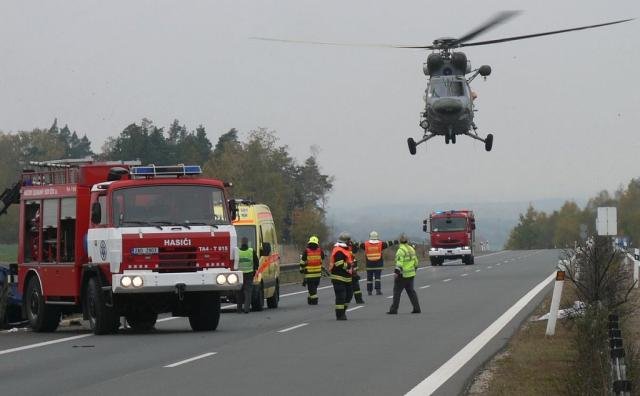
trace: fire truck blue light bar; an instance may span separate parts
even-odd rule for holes
[[[153,176],[170,176],[193,175],[198,175],[202,174],[201,166],[195,165],[185,165],[163,166],[148,165],[150,166],[137,166],[131,168],[131,174],[134,176],[144,176],[148,177]]]

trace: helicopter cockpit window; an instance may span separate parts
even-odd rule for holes
[[[464,96],[464,90],[463,83],[459,81],[443,80],[432,80],[431,85],[430,96],[435,97],[445,97]]]

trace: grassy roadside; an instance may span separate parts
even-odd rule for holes
[[[559,395],[566,394],[565,381],[570,370],[574,355],[572,348],[572,334],[570,326],[566,320],[558,320],[555,337],[545,337],[547,321],[531,321],[539,316],[548,312],[551,298],[550,294],[536,309],[532,316],[525,322],[503,351],[494,356],[475,377],[468,391],[467,395]],[[561,307],[568,307],[574,302],[574,293],[566,282]]]

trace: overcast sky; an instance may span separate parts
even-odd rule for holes
[[[335,187],[329,204],[333,207],[399,202],[451,202],[532,200],[550,197],[590,197],[602,188],[613,189],[640,175],[640,83],[640,22],[489,46],[473,47],[465,50],[474,67],[490,64],[494,72],[485,82],[479,78],[471,85],[478,92],[476,121],[482,135],[494,133],[494,151],[486,153],[482,144],[460,136],[456,145],[445,145],[443,138],[433,139],[414,156],[409,155],[405,139],[423,134],[418,126],[426,80],[421,67],[428,53],[417,50],[333,47],[276,43],[250,40],[251,35],[292,39],[403,44],[430,44],[435,37],[462,35],[500,10],[517,9],[525,12],[477,38],[483,40],[559,29],[640,16],[640,3],[636,0],[614,1],[464,1],[452,2],[416,1],[200,1],[64,1],[3,1],[0,5],[0,131],[9,132],[49,126],[54,118],[90,138],[97,152],[106,138],[119,134],[126,125],[146,117],[163,127],[176,118],[192,129],[203,123],[214,145],[220,134],[234,127],[245,133],[259,126],[274,130],[300,162],[309,155],[312,144],[320,147],[319,160],[324,172],[335,176]]]

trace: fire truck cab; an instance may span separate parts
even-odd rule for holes
[[[450,260],[461,259],[464,265],[469,265],[474,264],[475,220],[473,211],[469,210],[451,210],[447,211],[436,211],[431,213],[428,219],[423,220],[423,231],[430,233],[430,243],[429,256],[432,265],[442,265],[445,260]]]
[[[130,163],[88,163],[79,164],[41,163],[38,170],[24,171],[21,182],[18,269],[18,288],[23,297],[24,314],[35,331],[55,331],[62,313],[82,312],[96,334],[113,333],[119,328],[122,315],[135,330],[148,330],[154,326],[159,312],[188,317],[193,331],[216,330],[220,315],[220,292],[241,289],[242,273],[237,271],[236,234],[232,225],[225,186],[222,181],[201,177],[200,166],[135,166]]]

